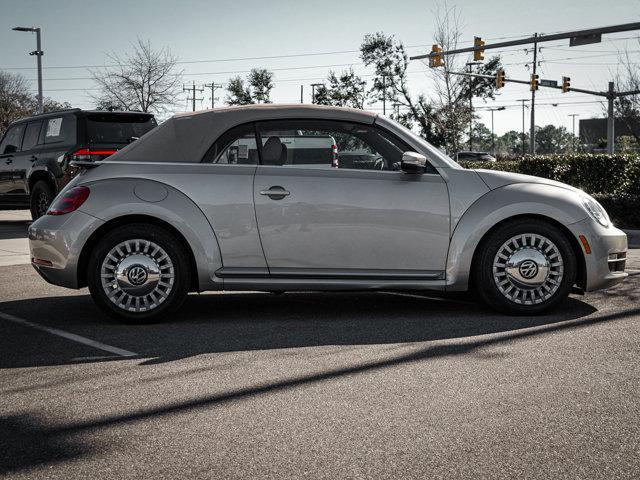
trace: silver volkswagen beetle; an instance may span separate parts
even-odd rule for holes
[[[54,284],[75,289],[88,286],[94,301],[105,311],[127,321],[147,322],[176,313],[189,291],[226,290],[292,291],[297,290],[433,290],[460,293],[474,288],[489,306],[509,314],[537,314],[563,301],[569,293],[608,288],[625,279],[626,235],[612,225],[604,209],[590,196],[573,187],[546,179],[502,172],[464,169],[406,128],[382,116],[360,110],[302,105],[264,105],[228,108],[177,115],[103,162],[76,162],[82,172],[58,195],[47,214],[32,224],[29,233],[32,263],[43,278]]]

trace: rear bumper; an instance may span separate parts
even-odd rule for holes
[[[609,255],[616,254],[626,254],[628,249],[626,233],[612,226],[605,228],[592,219],[588,218],[581,221],[567,226],[581,246],[580,235],[585,237],[591,249],[591,253],[586,253],[584,247],[582,247],[585,264],[585,291],[591,291],[609,288],[622,282],[629,275],[623,271],[615,271],[620,265],[609,262]]]
[[[83,246],[94,231],[105,222],[97,218],[80,211],[76,211],[70,214],[58,216],[45,215],[31,225],[28,232],[32,265],[45,280],[52,284],[69,288],[80,288],[78,277],[78,265]],[[36,258],[41,264],[33,263]]]

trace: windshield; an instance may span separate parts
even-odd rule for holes
[[[155,127],[157,124],[153,116],[149,115],[139,115],[133,114],[129,115],[104,113],[106,114],[91,114],[86,117],[86,123],[87,143],[92,144],[127,144],[143,135]]]

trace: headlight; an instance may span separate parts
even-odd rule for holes
[[[585,208],[592,218],[594,218],[598,223],[604,227],[608,227],[610,224],[610,220],[608,215],[604,208],[594,199],[590,196],[582,193],[581,197],[582,203]]]

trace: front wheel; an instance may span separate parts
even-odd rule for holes
[[[88,266],[87,277],[89,289],[94,300],[105,312],[123,321],[133,323],[147,323],[157,321],[177,311],[187,295],[189,289],[190,269],[187,254],[176,238],[164,229],[154,225],[140,224],[117,227],[102,238],[94,249]]]
[[[482,245],[475,267],[475,283],[481,297],[488,305],[501,312],[512,314],[537,314],[554,306],[567,298],[575,281],[577,268],[575,254],[568,240],[562,232],[549,223],[535,219],[522,219],[504,225],[493,231]]]

